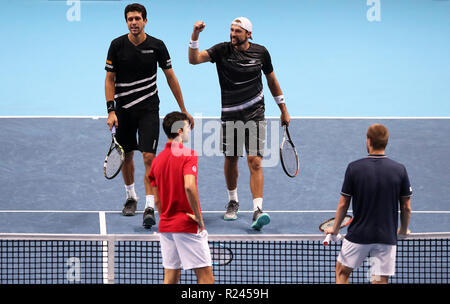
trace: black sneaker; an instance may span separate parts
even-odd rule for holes
[[[262,227],[270,223],[270,217],[267,213],[261,212],[263,211],[259,208],[257,208],[253,215],[251,227],[256,230],[261,230]]]
[[[236,220],[237,218],[238,211],[239,207],[239,203],[233,200],[232,200],[227,204],[226,208],[226,212],[224,216],[224,220],[228,221],[232,220]]]
[[[125,216],[134,216],[137,208],[137,202],[136,200],[132,198],[128,198],[126,201],[126,202],[122,211],[122,214]]]
[[[155,216],[154,213],[154,209],[150,207],[146,207],[148,208],[145,208],[143,218],[143,226],[148,229],[149,229],[154,225],[156,224]]]

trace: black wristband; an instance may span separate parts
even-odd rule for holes
[[[115,101],[113,100],[109,101],[107,101],[107,112],[110,113],[111,111],[115,111]]]

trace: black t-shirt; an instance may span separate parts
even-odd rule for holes
[[[168,69],[172,68],[169,54],[164,42],[147,34],[146,40],[137,46],[131,43],[128,38],[128,33],[117,38],[112,41],[108,52],[105,70],[116,73],[115,86],[115,99],[118,109],[128,109],[145,108],[155,110],[159,110],[159,101],[156,82],[157,78],[157,63],[161,69]]]
[[[353,220],[349,226],[346,239],[354,243],[365,244],[379,243],[395,245],[397,240],[399,201],[401,197],[408,197],[412,195],[412,190],[406,169],[403,165],[384,156],[376,155],[370,155],[366,158],[362,159],[350,163],[347,168],[341,194],[352,197]]]
[[[222,108],[222,113],[221,117],[223,121],[234,120],[241,120],[245,122],[251,120],[263,120],[265,111],[262,79],[262,70],[266,74],[270,74],[273,70],[270,55],[266,48],[258,44],[250,43],[250,47],[245,51],[240,51],[235,49],[230,42],[225,42],[216,45],[207,50],[212,62],[216,64],[221,90]]]

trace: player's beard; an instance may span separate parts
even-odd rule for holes
[[[231,35],[230,36],[230,40],[233,46],[239,46],[247,42],[248,40],[248,38],[244,39],[245,40],[241,40],[237,37],[233,37],[236,39],[236,43],[233,43],[232,40],[233,39]]]

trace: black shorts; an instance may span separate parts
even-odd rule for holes
[[[244,144],[247,155],[252,156],[263,156],[264,152],[266,137],[266,121],[249,121],[245,123],[238,121],[222,121],[221,136],[222,147],[221,152],[225,154],[225,156],[243,156],[243,152]]]
[[[158,144],[160,125],[158,111],[142,109],[137,110],[121,110],[116,112],[118,120],[118,127],[116,133],[117,142],[124,148],[125,153],[137,150],[156,154]]]

